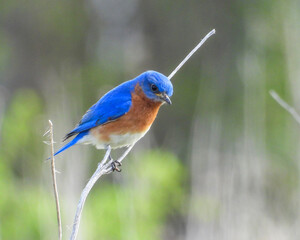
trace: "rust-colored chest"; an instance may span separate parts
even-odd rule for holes
[[[91,130],[95,135],[100,135],[101,139],[104,140],[109,141],[111,134],[122,135],[128,133],[139,133],[147,131],[155,119],[157,115],[159,109],[162,103],[151,100],[146,97],[139,85],[137,85],[134,92],[132,94],[132,104],[130,109],[127,114],[124,115],[116,120],[100,126],[95,128]]]

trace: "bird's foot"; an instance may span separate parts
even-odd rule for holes
[[[123,165],[122,164],[122,163],[116,160],[111,163],[112,171],[115,172],[113,171],[121,172],[121,169],[117,168]]]

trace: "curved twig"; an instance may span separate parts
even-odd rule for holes
[[[107,161],[110,155],[111,151],[111,147],[109,146],[103,159],[98,165],[97,169],[89,180],[87,184],[81,194],[81,196],[79,202],[77,206],[76,214],[74,219],[72,232],[71,235],[70,240],[75,240],[77,236],[79,228],[81,218],[81,214],[87,197],[90,191],[93,187],[94,185],[97,181],[102,175],[111,173],[113,171],[112,167],[111,163],[112,165],[113,159],[108,162]],[[117,161],[121,163],[131,150],[133,148],[134,144],[130,146],[129,146],[123,154]]]
[[[53,129],[53,125],[50,119],[49,122],[50,127],[49,131],[50,135],[51,155],[51,168],[53,184],[56,207],[57,217],[58,226],[58,230],[59,240],[62,240],[62,230],[61,217],[59,199],[57,187],[56,177],[55,162],[54,156],[54,152]]]
[[[177,72],[189,59],[206,41],[206,40],[214,34],[216,33],[215,29],[212,30],[199,42],[197,46],[193,49],[190,52],[180,63],[173,71],[168,77],[171,81],[171,79]]]
[[[109,146],[108,148],[105,155],[103,159],[98,165],[97,169],[89,180],[87,184],[83,190],[78,204],[73,224],[72,234],[71,232],[70,240],[75,240],[77,236],[79,228],[81,218],[81,214],[86,200],[89,193],[97,181],[102,175],[111,173],[113,171],[112,166],[112,164],[113,160],[108,161],[109,156],[110,156],[111,149]],[[191,52],[187,55],[173,71],[168,77],[170,80],[177,72],[189,59],[204,43],[208,38],[214,34],[215,34],[215,29],[213,29],[213,30],[209,32]],[[116,161],[121,162],[123,161],[123,160],[128,154],[131,150],[133,148],[134,144],[128,147],[128,148],[121,157]]]
[[[298,124],[300,124],[300,116],[293,107],[292,107],[283,100],[274,90],[270,90],[269,92],[272,97],[273,97],[275,101],[276,100],[278,104],[291,114],[294,119],[295,119]]]

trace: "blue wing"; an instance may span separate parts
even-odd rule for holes
[[[128,112],[131,106],[131,92],[135,86],[135,80],[131,80],[124,83],[113,89],[102,97],[101,99],[88,110],[82,118],[78,125],[70,132],[66,135],[65,140],[72,136],[82,132],[86,131],[99,125],[101,125],[117,119],[122,116]]]
[[[132,80],[126,82],[118,86],[110,91],[106,94],[95,104],[88,110],[82,118],[78,125],[70,132],[65,136],[64,141],[72,136],[77,135],[74,139],[65,145],[59,150],[54,154],[54,156],[62,152],[75,144],[86,135],[89,134],[90,129],[117,119],[122,116],[128,112],[132,104],[131,99],[131,93],[134,89],[137,83],[142,76],[141,75],[136,78]]]

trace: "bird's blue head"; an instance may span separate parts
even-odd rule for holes
[[[171,97],[173,93],[173,86],[170,80],[164,75],[158,72],[150,70],[141,74],[139,79],[139,83],[143,91],[148,98],[155,101],[165,102],[169,104],[171,104],[170,96]]]

